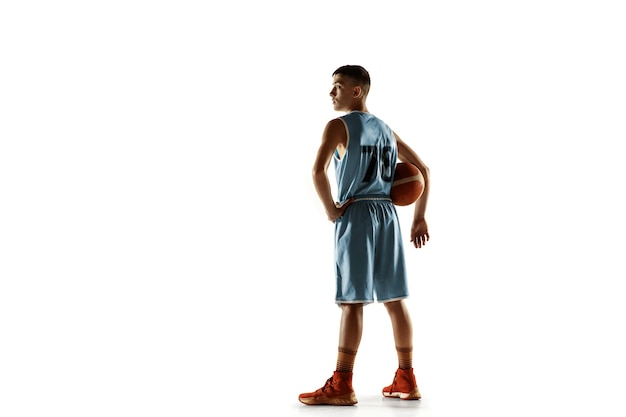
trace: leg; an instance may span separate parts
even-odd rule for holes
[[[361,341],[363,322],[363,304],[341,304],[342,314],[340,324],[339,340],[337,362],[337,367],[331,378],[329,378],[324,386],[314,392],[301,394],[299,397],[300,402],[309,405],[318,405],[322,404],[333,405],[352,405],[358,403],[352,385],[352,373],[357,351]]]
[[[362,335],[363,325],[363,304],[341,304],[342,314],[340,324],[340,330],[338,348],[339,349],[337,361],[337,371],[346,372],[352,372],[353,366],[360,343]]]
[[[409,312],[402,299],[398,301],[388,302],[384,304],[386,308],[391,320],[395,343],[397,349],[405,351],[409,350],[412,351],[412,340],[413,336],[412,323]],[[406,367],[411,367],[413,363],[409,363]],[[399,360],[407,359],[406,357],[400,358],[399,356]],[[401,369],[404,366],[400,366]]]
[[[341,305],[342,313],[340,327],[339,345],[357,351],[361,340],[363,325],[363,304],[344,304]]]
[[[404,302],[401,300],[385,303],[385,306],[391,319],[399,366],[393,381],[392,385],[383,388],[383,395],[386,397],[399,398],[407,400],[419,400],[421,395],[417,386],[412,365],[412,341],[413,335],[411,318]]]

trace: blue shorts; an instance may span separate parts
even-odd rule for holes
[[[336,299],[336,304],[357,303],[388,302],[408,297],[408,288],[403,243],[396,208],[389,198],[357,198],[335,222]]]

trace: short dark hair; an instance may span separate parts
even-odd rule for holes
[[[353,79],[356,83],[358,85],[362,86],[365,94],[367,95],[371,84],[369,72],[363,67],[358,65],[345,65],[338,68],[333,72],[332,76],[338,75],[342,75]]]

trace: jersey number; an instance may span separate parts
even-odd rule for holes
[[[391,182],[393,172],[391,165],[392,148],[389,146],[384,146],[380,155],[379,155],[375,146],[361,146],[362,154],[368,155],[370,159],[366,172],[362,181],[367,183],[371,182],[374,176],[378,174],[380,165],[380,175],[382,180],[386,182]]]

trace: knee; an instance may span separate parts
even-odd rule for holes
[[[390,315],[394,315],[399,313],[403,314],[405,310],[405,306],[403,300],[398,300],[394,301],[388,302],[384,304],[387,310],[387,311]]]
[[[401,308],[403,304],[403,300],[394,300],[396,301],[392,301],[384,303],[384,306],[388,309],[386,310],[391,310],[399,308]]]
[[[341,308],[344,313],[357,313],[362,311],[363,309],[363,305],[365,304],[359,303],[345,303],[340,305]]]

